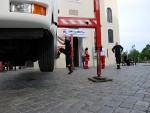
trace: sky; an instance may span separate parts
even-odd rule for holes
[[[147,44],[150,44],[150,0],[118,0],[118,12],[119,26],[120,40],[120,44],[124,47],[124,51],[128,51],[128,53],[130,49],[131,51],[132,46],[135,45],[135,49],[141,52],[143,48],[145,48]]]

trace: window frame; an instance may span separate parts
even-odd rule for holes
[[[108,29],[108,43],[114,43],[114,34],[112,29]]]
[[[109,6],[107,9],[107,22],[109,23],[113,23],[113,21],[112,18],[113,20],[112,15],[112,10]]]

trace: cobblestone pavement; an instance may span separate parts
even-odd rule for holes
[[[96,76],[96,71],[97,73],[96,67],[85,70],[81,68],[77,68],[72,75],[68,75],[68,69],[56,69],[51,73],[42,73],[38,70],[30,69],[23,69],[16,71],[11,71],[4,73],[0,73],[0,113],[150,113],[150,65],[144,64],[140,64],[133,66],[122,66],[120,70],[116,70],[115,66],[109,66],[105,68],[107,69],[102,70],[102,76],[109,78],[113,78],[113,81],[107,82],[93,83],[86,78]]]

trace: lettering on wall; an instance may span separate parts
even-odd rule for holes
[[[70,36],[71,34],[75,37],[86,37],[86,31],[83,29],[69,29],[65,28],[67,29],[62,29],[62,35],[65,35]]]

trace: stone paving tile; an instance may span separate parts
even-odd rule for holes
[[[76,113],[92,113],[94,112],[84,111],[86,110],[81,110],[78,112]]]
[[[144,112],[148,111],[149,103],[147,102],[141,101],[137,101],[133,109],[135,110],[146,111]]]
[[[133,110],[129,113],[149,113],[146,111],[147,112],[141,111],[139,111]]]
[[[144,112],[148,111],[148,107],[145,106],[135,105],[133,109],[133,110],[142,111],[146,111]]]
[[[85,105],[85,104],[81,102],[82,103],[77,103],[71,106],[67,109],[63,112],[65,113],[76,113],[82,110],[81,107],[82,109]]]
[[[146,94],[140,93],[135,93],[134,97],[137,97],[141,99],[142,101],[144,99],[145,95]]]
[[[112,112],[116,109],[111,107],[105,106],[103,107],[98,111],[96,112],[99,113],[114,113]]]
[[[92,112],[96,112],[106,105],[107,102],[108,104],[108,100],[100,100],[90,105],[87,105],[82,108],[84,110]]]
[[[120,102],[124,101],[127,97],[128,96],[118,95],[117,96],[112,98],[112,101],[116,101]]]
[[[122,103],[121,103],[119,107],[121,108],[132,109],[133,109],[134,105],[134,104],[124,102]]]
[[[100,110],[103,106],[98,105],[92,106],[94,105],[87,105],[82,108],[82,109],[86,111],[95,113]]]
[[[148,107],[149,105],[149,103],[147,102],[142,101],[138,101],[137,100],[136,105]]]
[[[144,101],[149,102],[150,102],[150,94],[145,94],[144,97]]]
[[[146,64],[139,64],[135,66],[122,66],[120,70],[117,70],[115,66],[109,66],[105,68],[107,69],[102,70],[102,76],[105,77],[111,78],[114,80],[110,82],[93,83],[86,78],[96,76],[97,71],[95,66],[87,70],[80,68],[75,68],[78,70],[74,70],[73,74],[69,75],[67,69],[56,69],[51,73],[43,73],[38,70],[32,69],[23,69],[16,71],[11,71],[4,73],[0,73],[0,113],[146,113],[150,112],[150,71],[149,66],[142,66]]]
[[[115,108],[116,108],[122,103],[119,101],[110,101],[105,105],[107,106]]]
[[[65,103],[64,105],[64,103],[50,110],[51,112],[52,113],[64,112],[72,106],[75,104],[69,103]]]
[[[126,103],[135,104],[137,101],[142,100],[140,98],[132,96],[128,96],[128,97],[125,101]]]
[[[113,113],[130,113],[131,109],[123,108],[118,107]]]

